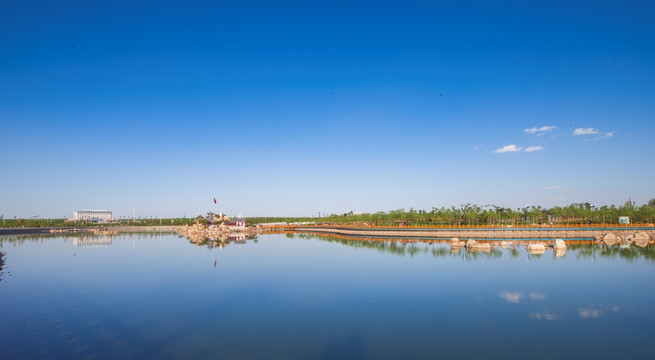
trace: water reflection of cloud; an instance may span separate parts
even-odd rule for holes
[[[515,292],[507,291],[502,291],[498,294],[500,298],[505,300],[510,303],[519,303],[525,296],[524,292],[514,291]],[[542,301],[547,298],[547,294],[538,292],[529,292],[527,296],[530,299],[536,301]]]
[[[524,294],[520,292],[513,292],[503,291],[499,294],[500,298],[501,298],[511,303],[519,303],[520,301],[524,296]]]
[[[544,293],[532,292],[531,291],[528,295],[531,300],[545,300],[547,297],[548,296]]]
[[[579,310],[578,308],[578,313],[581,318],[593,318],[593,319],[601,317],[603,315],[603,311],[599,309],[580,308]]]
[[[538,311],[534,311],[530,312],[529,316],[531,319],[542,320],[557,320],[560,318],[559,315],[545,311],[542,312]]]

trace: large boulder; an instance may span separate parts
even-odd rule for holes
[[[553,248],[556,249],[565,249],[568,247],[562,239],[556,239],[554,242]]]
[[[529,244],[527,247],[527,251],[531,254],[543,254],[545,251],[545,245],[540,243],[536,244]]]
[[[491,244],[487,243],[478,243],[474,240],[469,240],[467,241],[466,246],[468,251],[479,252],[487,252],[491,251]]]
[[[607,233],[603,235],[602,239],[603,243],[608,246],[612,246],[616,244],[621,242],[621,238],[617,236],[613,233]]]
[[[452,245],[456,246],[460,244],[460,242],[459,238],[455,237],[452,237],[450,241],[451,245]]]
[[[492,248],[491,244],[487,243],[478,243],[475,247],[471,249],[471,251],[478,252],[490,252]]]
[[[650,240],[650,239],[649,235],[645,232],[639,232],[634,235],[633,239],[636,246],[645,247],[649,244]]]

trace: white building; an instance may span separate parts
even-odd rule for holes
[[[112,212],[105,210],[83,210],[81,211],[75,211],[73,214],[73,220],[99,221],[110,221],[112,218]]]

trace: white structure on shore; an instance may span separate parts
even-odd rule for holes
[[[73,214],[73,220],[101,221],[110,221],[112,218],[112,212],[105,210],[83,210],[81,211],[75,211]]]

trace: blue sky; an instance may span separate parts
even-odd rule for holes
[[[132,2],[111,1],[81,2],[21,1],[0,4],[0,215],[13,216],[69,217],[79,209],[109,209],[117,216],[129,216],[136,207],[137,216],[191,216],[211,210],[250,216],[287,216],[450,206],[466,203],[491,204],[514,208],[530,205],[553,206],[588,201],[595,204],[621,204],[629,198],[640,204],[654,197],[655,141],[655,5],[650,1],[537,2],[356,2]]]

